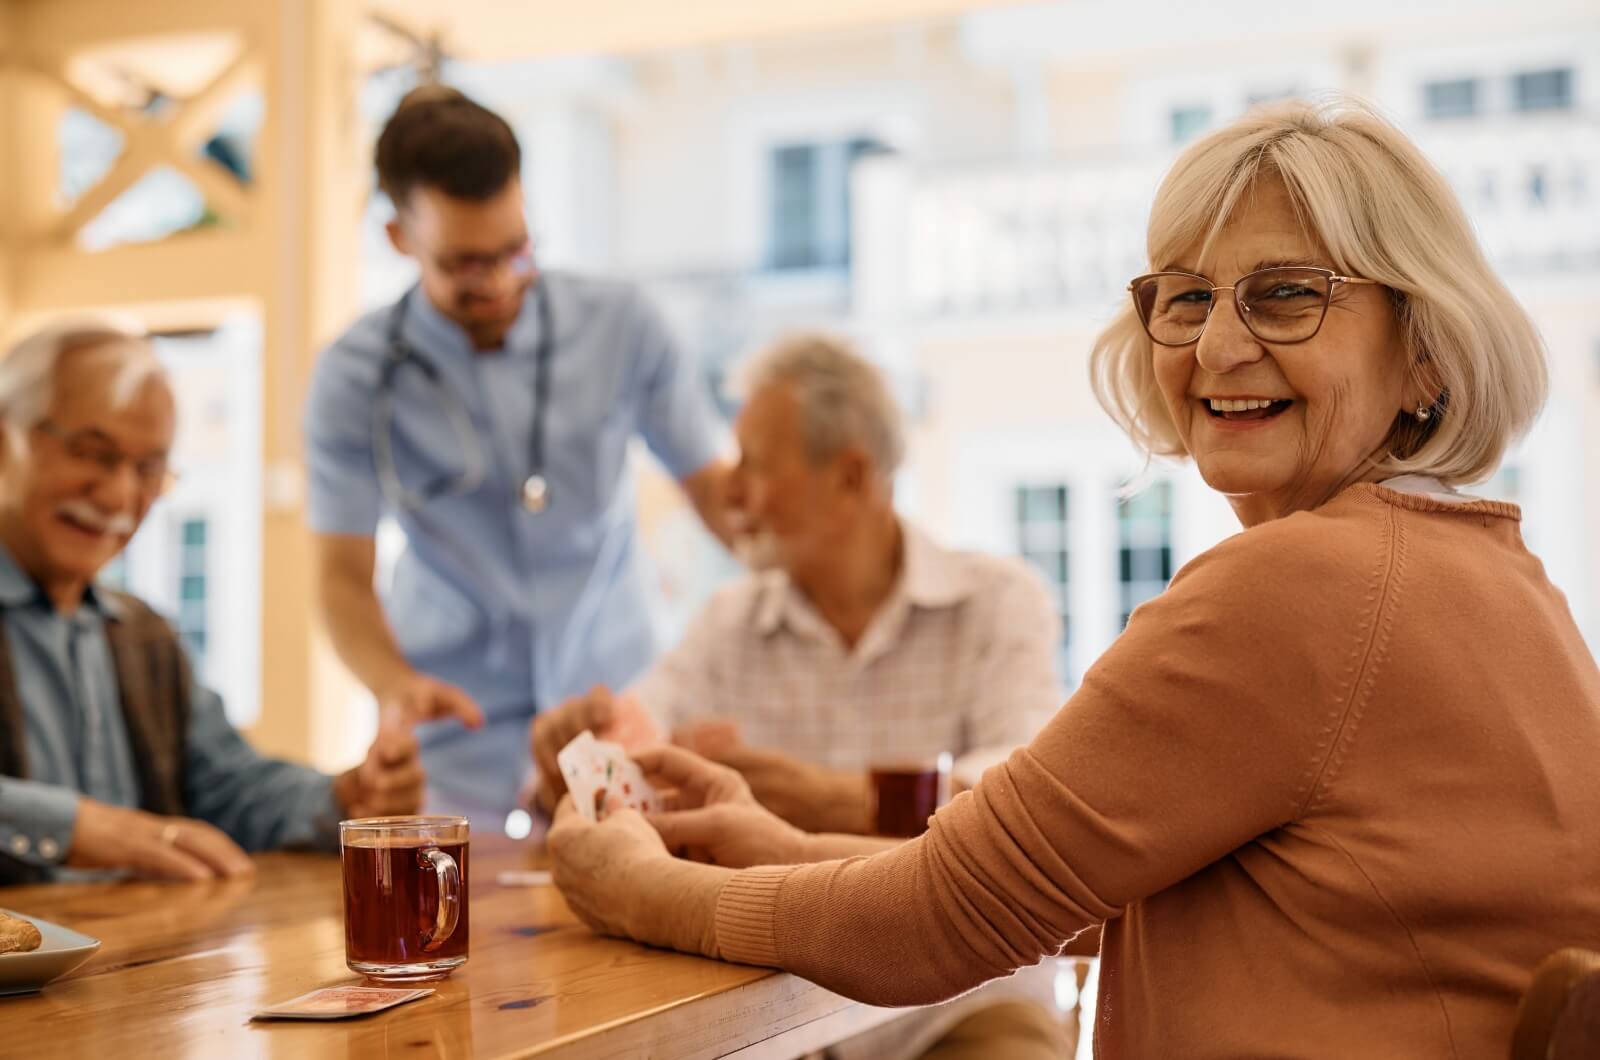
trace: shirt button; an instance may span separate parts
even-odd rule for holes
[[[27,836],[20,834],[13,836],[10,842],[10,849],[13,854],[20,857],[27,855],[30,849],[30,842]]]
[[[37,847],[38,852],[44,859],[53,860],[60,854],[60,844],[54,839],[49,837],[45,837],[38,842]]]

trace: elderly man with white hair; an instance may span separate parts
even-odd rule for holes
[[[172,479],[168,461],[176,426],[175,397],[149,343],[119,328],[96,324],[49,329],[21,342],[0,361],[0,783],[0,885],[114,872],[186,880],[249,874],[247,851],[289,847],[337,850],[337,822],[343,817],[416,811],[424,781],[412,735],[384,725],[363,764],[337,777],[256,754],[227,721],[219,697],[196,683],[172,626],[138,600],[94,586],[96,575],[122,550]]]
[[[800,334],[758,354],[742,376],[745,402],[735,427],[741,451],[726,503],[740,530],[741,552],[755,571],[714,596],[680,642],[619,697],[600,687],[537,719],[532,730],[541,804],[551,808],[565,787],[554,758],[565,742],[586,728],[638,746],[658,732],[740,771],[759,802],[807,832],[864,834],[872,830],[873,797],[868,772],[875,765],[924,760],[945,751],[956,755],[956,777],[971,780],[983,767],[1029,741],[1065,697],[1055,667],[1060,620],[1041,580],[1016,559],[947,550],[893,509],[892,479],[905,450],[902,417],[879,371],[844,344],[829,337]],[[1004,1004],[985,990],[948,1011],[913,1018],[837,1051],[845,1055],[1013,1056],[1058,1055],[1063,1050],[1047,1012]],[[1047,974],[1017,986],[1025,997],[1048,996]],[[679,837],[689,847],[705,845],[688,835]]]

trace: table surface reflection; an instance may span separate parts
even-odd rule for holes
[[[163,1060],[233,1057],[706,1057],[777,1058],[818,1048],[889,1018],[889,1012],[860,1006],[793,976],[666,952],[597,936],[578,923],[554,888],[501,886],[499,871],[535,866],[536,852],[505,840],[476,839],[471,853],[471,959],[429,997],[373,1016],[334,1022],[250,1023],[252,1012],[321,987],[362,982],[345,967],[339,861],[329,856],[276,854],[259,857],[254,880],[205,884],[134,882],[0,888],[0,904],[98,938],[104,945],[90,961],[40,994],[0,999],[0,1055],[99,1057],[159,1056]]]

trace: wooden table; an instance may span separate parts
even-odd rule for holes
[[[788,974],[706,960],[597,937],[577,922],[553,887],[501,887],[495,878],[500,870],[533,867],[534,852],[504,840],[476,840],[471,865],[471,949],[468,964],[435,986],[436,995],[373,1016],[328,1023],[249,1023],[253,1011],[323,986],[361,982],[345,966],[339,861],[335,857],[277,854],[260,857],[255,880],[212,884],[107,883],[0,888],[0,905],[40,917],[103,940],[102,950],[76,972],[32,996],[0,998],[0,1056],[180,1059],[255,1057],[738,1057],[742,1060],[794,1057],[893,1018],[894,1012],[856,1004]]]

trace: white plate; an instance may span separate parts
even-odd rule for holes
[[[101,945],[100,941],[44,920],[7,910],[0,910],[33,923],[42,934],[42,945],[32,952],[0,954],[0,996],[35,992],[51,981],[75,969],[91,956]]]

